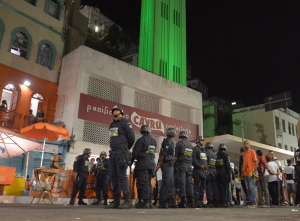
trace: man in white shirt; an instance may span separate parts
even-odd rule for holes
[[[281,162],[277,159],[277,156],[276,158],[274,152],[270,150],[269,152],[270,156],[271,154],[273,158],[273,162],[277,164],[279,168],[280,172],[279,179],[279,186],[280,196],[281,202],[282,204],[280,205],[283,205],[284,201],[283,183],[282,176],[281,172],[283,171],[282,168]]]
[[[284,169],[285,177],[286,177],[287,189],[287,196],[289,203],[290,206],[292,206],[290,195],[291,193],[293,197],[294,206],[296,206],[296,188],[294,180],[294,175],[295,169],[293,165],[292,167],[292,162],[291,160],[287,160],[288,166],[287,165]]]

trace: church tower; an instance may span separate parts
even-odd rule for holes
[[[142,0],[141,22],[139,50],[139,62],[138,66],[143,69],[147,70],[172,81],[180,84],[186,86],[186,72],[187,68],[186,61],[186,0]]]

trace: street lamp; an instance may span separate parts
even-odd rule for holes
[[[98,32],[99,30],[98,26],[95,27],[95,32]]]

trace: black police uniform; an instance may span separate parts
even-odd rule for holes
[[[203,202],[204,192],[204,191],[206,188],[206,180],[207,176],[206,169],[201,169],[201,165],[208,166],[207,161],[207,156],[204,150],[204,147],[199,147],[198,145],[193,148],[193,150],[192,159],[194,168],[193,172],[194,180],[194,199]]]
[[[160,157],[161,155],[165,156],[162,164],[160,168],[161,168],[162,172],[162,184],[160,190],[159,202],[165,202],[168,200],[173,199],[174,189],[174,177],[173,179],[174,173],[174,167],[173,167],[175,160],[175,151],[174,142],[169,138],[165,138],[163,142],[162,141],[162,146],[160,152]]]
[[[300,204],[300,149],[297,149],[294,153],[295,162],[296,164],[296,168],[295,172],[297,175],[297,189],[296,200],[296,204]]]
[[[192,174],[192,160],[193,146],[186,140],[188,139],[183,139],[176,143],[175,154],[176,159],[177,157],[177,177],[178,175],[177,181],[180,197],[183,198],[187,197],[192,198],[193,196]]]
[[[210,149],[209,148],[206,152],[208,165],[208,169],[211,173],[207,176],[206,185],[206,193],[208,204],[218,203],[219,202],[219,198],[218,187],[216,179],[217,179],[216,165],[217,155]]]
[[[81,156],[76,157],[75,162],[74,160],[73,171],[78,174],[77,175],[74,189],[72,193],[72,198],[75,198],[79,190],[79,199],[83,199],[86,189],[88,176],[89,174],[89,159],[84,157],[84,155],[79,155]]]
[[[219,193],[219,202],[227,205],[227,192],[229,187],[230,171],[230,159],[228,154],[223,151],[219,151],[217,154],[217,160],[216,164],[217,172],[217,181]]]
[[[149,135],[151,134],[145,134],[140,138],[138,139],[133,149],[132,154],[132,161],[137,160],[135,167],[135,172],[134,172],[137,179],[137,188],[139,191],[139,198],[143,199],[144,202],[147,202],[148,200],[152,200],[153,196],[152,189],[151,180],[154,173],[155,167],[156,165],[154,160],[155,158],[155,154],[157,143],[156,145],[156,140]]]
[[[135,136],[133,128],[131,123],[127,120],[122,117],[117,120],[113,120],[109,128],[110,134],[110,149],[111,147],[109,158],[109,173],[111,181],[113,188],[112,192],[113,192],[114,199],[120,199],[122,190],[124,196],[126,197],[130,196],[128,179],[126,174],[128,166],[122,159],[124,159],[124,155],[121,147],[128,147],[129,150],[133,145],[135,140]]]
[[[108,188],[109,172],[109,168],[108,163],[109,165],[109,159],[105,159],[95,165],[94,174],[95,179],[96,177],[96,197],[99,202],[100,202],[101,198],[101,190],[103,193],[103,197],[105,201],[106,202],[108,198]],[[101,169],[104,168],[104,170]]]

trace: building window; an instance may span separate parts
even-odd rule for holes
[[[288,129],[290,136],[291,134],[291,124],[292,123],[288,122]]]
[[[295,136],[295,133],[294,126],[295,125],[291,124],[292,131],[292,135]]]
[[[14,54],[24,58],[29,59],[32,42],[31,36],[27,30],[25,29],[27,28],[16,28],[12,33],[12,35],[10,47],[10,52]]]
[[[294,152],[294,148],[290,146],[291,152]]]
[[[17,88],[12,84],[8,84],[3,88],[2,92],[1,101],[4,100],[6,100],[7,104],[6,109],[10,111],[15,111],[17,106],[18,96],[19,94]]]
[[[280,148],[282,148],[282,144],[280,143],[278,143],[278,148],[282,149]]]
[[[275,116],[275,117],[276,130],[279,130],[280,128],[279,122],[279,118]]]
[[[282,119],[282,124],[283,132],[286,132],[285,121],[286,120]]]
[[[52,17],[53,17],[59,20],[61,19],[62,8],[62,4],[61,1],[57,0],[46,0],[45,12]]]
[[[36,6],[37,2],[37,0],[24,0],[27,2],[32,5]]]
[[[44,40],[40,42],[38,46],[38,51],[37,55],[36,62],[37,63],[43,66],[48,68],[48,69],[52,70],[54,66],[56,53],[56,49],[53,43],[47,40]]]
[[[285,146],[285,150],[289,150],[288,149],[287,145],[283,145]]]
[[[37,93],[35,93],[32,97],[31,99],[30,108],[32,110],[32,114],[35,116],[42,110],[43,113],[45,109],[45,103],[44,98],[41,94]]]
[[[2,20],[1,19],[0,17],[0,47],[1,49],[1,44],[3,36],[3,34],[5,30],[4,28],[4,24]]]

